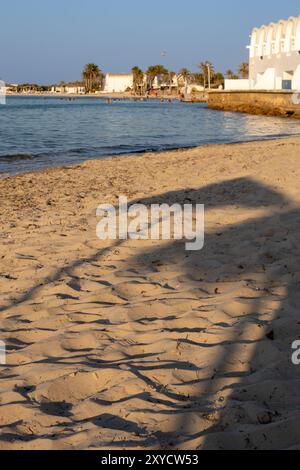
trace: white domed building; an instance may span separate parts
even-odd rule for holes
[[[300,90],[300,16],[297,17],[290,17],[287,21],[282,20],[275,24],[274,23],[258,28],[254,28],[252,32],[250,47],[249,88],[256,90]]]

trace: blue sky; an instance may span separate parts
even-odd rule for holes
[[[190,0],[45,0],[15,0],[11,2],[3,2],[1,7],[0,46],[0,78],[12,82],[28,82],[51,83],[61,80],[68,81],[78,79],[84,64],[88,62],[96,62],[104,71],[125,72],[135,65],[145,68],[150,64],[163,63],[166,67],[175,71],[184,66],[195,72],[198,62],[208,59],[213,61],[218,70],[236,69],[239,63],[247,59],[246,47],[252,27],[300,14],[299,0],[253,0],[249,2],[242,2],[238,0],[218,0],[214,1]],[[167,55],[162,58],[161,51],[166,51]]]

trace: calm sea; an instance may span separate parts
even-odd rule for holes
[[[118,155],[196,146],[200,144],[237,142],[300,134],[300,122],[295,120],[230,113],[226,113],[210,110],[204,104],[191,104],[172,102],[149,101],[145,102],[119,101],[109,104],[102,98],[78,98],[74,100],[55,97],[8,97],[6,105],[0,106],[0,173],[15,173],[34,170],[45,167],[70,164],[93,158],[102,158],[109,155]]]

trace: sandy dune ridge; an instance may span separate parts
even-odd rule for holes
[[[234,145],[215,145],[182,151],[90,161],[77,166],[52,169],[0,180],[1,213],[0,276],[1,339],[7,343],[7,366],[0,366],[0,449],[116,449],[125,448],[178,449],[277,449],[300,448],[300,367],[291,363],[291,343],[300,337],[300,190],[299,137]],[[105,202],[116,204],[119,195],[126,195],[131,202],[156,203],[204,203],[206,207],[206,237],[204,250],[198,252],[185,252],[184,242],[123,241],[101,242],[96,237],[96,207]]]

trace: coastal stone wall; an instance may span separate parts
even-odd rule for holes
[[[255,114],[266,115],[291,117],[300,118],[300,96],[298,96],[291,92],[277,91],[210,91],[208,98],[208,104],[209,108],[218,110],[240,112]],[[299,102],[299,104],[295,104],[295,100]]]
[[[183,101],[187,102],[198,103],[206,103],[208,100],[208,96],[207,92],[196,92],[198,91],[191,93],[186,95],[183,100]]]

